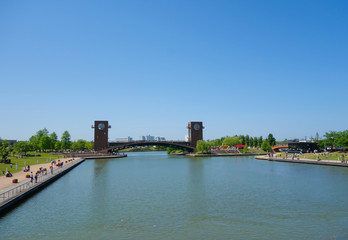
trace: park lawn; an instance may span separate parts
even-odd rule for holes
[[[39,164],[50,162],[51,160],[59,158],[57,157],[59,156],[46,153],[29,153],[29,155],[41,155],[38,157],[29,157],[27,156],[22,158],[18,158],[18,156],[12,156],[8,158],[11,159],[11,162],[13,165],[11,169],[11,164],[8,164],[0,163],[0,176],[2,176],[4,170],[6,173],[6,168],[12,173],[14,173],[22,170],[25,166]]]
[[[339,157],[339,160],[343,160],[342,159],[341,157],[343,153],[338,153],[334,152],[336,153],[329,153],[328,158],[326,158],[326,155],[322,155],[322,153],[316,153],[318,154],[310,153],[305,153],[301,155],[300,156],[301,159],[312,159],[316,160],[318,156],[322,159],[320,160],[335,160],[337,161]],[[281,153],[280,156],[278,152],[277,155],[277,157],[285,157],[285,153]],[[348,155],[346,154],[348,153],[344,154],[345,158],[345,160],[348,160]],[[287,154],[289,155],[293,154],[291,153]]]
[[[249,151],[246,153],[258,153],[258,154],[262,153],[266,154],[267,152],[263,150],[260,148],[261,149],[256,148],[252,148],[247,150]]]

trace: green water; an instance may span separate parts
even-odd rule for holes
[[[0,239],[163,239],[348,239],[348,168],[272,162],[256,160],[252,157],[217,157],[197,159],[178,156],[168,156],[163,152],[152,152],[148,153],[130,153],[126,159],[88,160],[5,215],[0,216]]]

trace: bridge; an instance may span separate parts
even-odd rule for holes
[[[190,142],[178,141],[131,141],[129,142],[110,142],[108,147],[102,150],[99,150],[99,152],[113,152],[121,150],[126,148],[140,146],[157,146],[170,147],[180,149],[189,152],[194,152],[195,148],[190,146]]]
[[[289,145],[288,144],[284,144],[282,145],[276,145],[272,146],[272,151],[275,152],[279,152],[281,148],[282,149],[289,148]]]
[[[196,145],[198,140],[203,140],[203,130],[204,128],[202,122],[189,122],[187,127],[188,131],[189,140],[188,142],[184,141],[143,141],[145,140],[140,141],[120,142],[108,142],[108,129],[111,128],[107,121],[95,121],[95,125],[91,127],[94,128],[94,150],[97,152],[107,153],[108,152],[115,152],[129,147],[142,146],[160,146],[176,148],[181,149],[185,151],[192,152],[196,152]]]

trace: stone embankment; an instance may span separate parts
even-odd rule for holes
[[[289,158],[283,158],[271,157],[263,155],[264,156],[255,156],[255,159],[260,160],[264,160],[282,162],[298,163],[307,164],[313,164],[320,165],[333,166],[348,167],[348,162],[344,161],[345,162],[340,161],[328,160],[319,160],[321,161],[309,159],[293,158],[295,159]]]
[[[213,153],[209,154],[186,154],[186,156],[193,157],[218,157],[235,156],[241,156],[239,157],[248,156],[253,156],[266,155],[263,153],[264,154],[260,153]]]

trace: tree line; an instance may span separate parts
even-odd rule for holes
[[[28,141],[21,141],[17,142],[11,147],[7,140],[0,140],[0,155],[1,159],[6,159],[10,152],[14,152],[21,155],[25,155],[31,151],[50,151],[73,150],[90,150],[94,148],[94,144],[85,140],[81,139],[75,141],[71,141],[71,137],[69,131],[64,131],[59,141],[57,134],[54,132],[50,133],[45,127],[44,129],[37,131],[35,135],[31,136]]]
[[[325,138],[320,140],[317,140],[318,144],[321,149],[326,149],[327,147],[331,147],[332,150],[334,146],[337,147],[348,147],[348,130],[344,130],[346,131],[334,131],[326,132],[324,135]]]
[[[258,137],[252,137],[248,135],[242,135],[230,137],[228,136],[217,139],[204,141],[205,140],[201,140],[197,142],[197,151],[199,152],[206,153],[210,152],[211,148],[213,147],[224,146],[228,146],[245,145],[245,149],[246,149],[250,146],[251,147],[256,147],[261,148],[266,151],[270,151],[272,146],[276,145],[276,140],[271,132],[266,139],[262,139],[264,138],[262,136]]]

